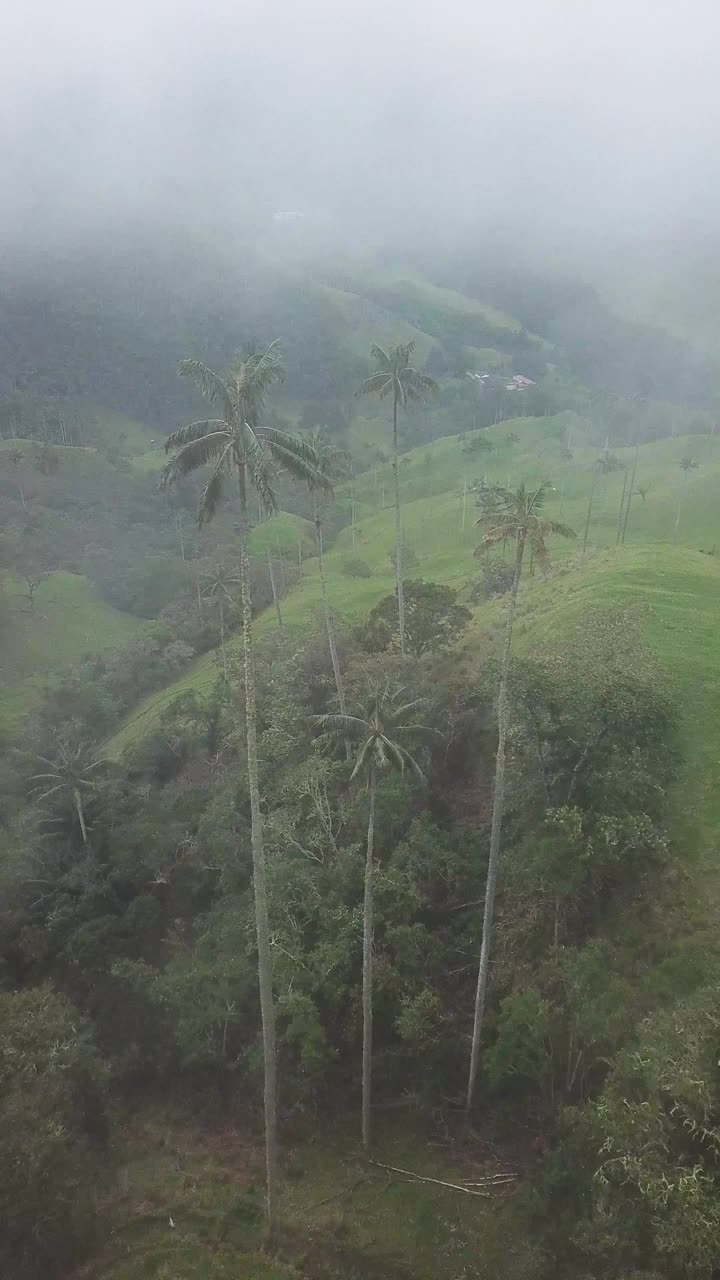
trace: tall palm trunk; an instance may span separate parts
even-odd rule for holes
[[[317,535],[319,572],[321,591],[327,636],[338,701],[339,712],[344,718],[347,714],[344,689],[336,643],[334,629],[334,621],[330,611],[326,579],[325,580],[322,525],[318,510],[317,497],[314,495],[314,521]],[[350,741],[347,737],[345,743],[346,758],[349,764],[352,758],[352,749]]]
[[[257,748],[256,702],[252,644],[252,610],[250,588],[250,571],[247,545],[248,537],[248,519],[245,468],[239,468],[240,507],[240,566],[246,714],[247,758],[251,813],[251,836],[255,913],[258,953],[258,971],[264,1059],[264,1099],[266,1166],[266,1214],[269,1229],[273,1226],[275,1205],[277,1150],[276,1050],[272,961],[270,940],[262,816],[260,806]]]
[[[87,846],[88,840],[81,795],[78,787],[73,789],[74,801],[82,835],[83,843]]]
[[[393,471],[395,515],[395,547],[396,569],[396,583],[398,606],[399,640],[401,654],[405,654],[405,618],[403,576],[402,536],[399,479],[398,431],[397,419],[398,401],[396,392],[393,401]]]
[[[279,627],[282,627],[283,623],[273,566],[272,554],[269,545],[267,551],[267,556],[269,575],[273,601],[276,612]]]
[[[362,994],[363,1016],[362,1095],[362,1141],[365,1148],[369,1148],[371,1135],[372,1041],[372,980],[373,958],[373,882],[374,860],[374,827],[376,784],[375,765],[370,768],[369,785],[369,806],[364,891],[363,928],[363,989]]]
[[[635,491],[635,480],[639,451],[639,446],[636,444],[632,471],[630,479],[630,488],[627,500],[621,539],[621,545],[624,545],[627,531],[631,504]]]
[[[588,505],[583,541],[582,554],[584,556],[586,550],[592,510],[594,496],[597,479],[597,471],[594,471],[592,481]]]
[[[219,602],[220,624],[220,630],[221,650],[224,678],[226,682],[228,677],[225,641],[224,614],[224,604],[221,596]]]
[[[506,742],[509,713],[507,690],[511,655],[512,633],[525,546],[526,534],[522,531],[518,538],[514,574],[508,610],[498,692],[498,742],[496,757],[490,844],[485,895],[482,938],[475,1003],[470,1063],[466,1099],[466,1115],[471,1109],[479,1062],[479,1053],[486,998],[496,888],[504,803]]]
[[[625,470],[624,477],[623,487],[622,491],[618,517],[616,536],[616,546],[619,545],[621,536],[623,520],[625,500],[627,490],[628,476],[627,470]]]
[[[673,544],[677,541],[683,498],[687,496],[687,490],[689,487],[689,471],[685,472],[684,480],[685,490],[681,490],[679,495],[675,522],[673,534]]]

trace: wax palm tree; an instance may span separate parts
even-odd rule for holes
[[[210,572],[200,575],[207,580],[203,595],[217,604],[219,613],[221,651],[224,679],[228,679],[225,639],[225,606],[229,604],[231,608],[234,602],[232,590],[240,585],[240,577],[225,566],[224,561],[219,561]]]
[[[616,457],[606,451],[602,456],[596,459],[592,465],[592,479],[584,530],[582,551],[583,557],[586,550],[594,498],[597,482],[599,478],[623,467]]]
[[[649,486],[646,487],[644,495],[641,488],[635,489],[635,480],[639,457],[639,446],[636,442],[632,468],[630,476],[629,486],[622,525],[622,529],[620,541],[620,545],[624,545],[626,538],[633,495],[640,494],[644,502]]]
[[[74,741],[69,738],[57,737],[53,754],[49,757],[39,755],[34,758],[47,768],[31,776],[31,780],[38,784],[33,790],[33,797],[39,804],[53,797],[75,812],[81,832],[83,844],[87,846],[88,838],[84,801],[98,788],[97,772],[106,762],[97,759],[90,744],[83,741]]]
[[[324,563],[323,530],[321,501],[323,494],[328,492],[327,486],[332,484],[340,469],[342,461],[340,452],[336,448],[325,441],[321,431],[317,430],[312,434],[310,442],[317,459],[317,473],[323,478],[326,488],[322,487],[312,479],[309,486],[313,505],[313,519],[317,538],[319,571],[323,609],[340,715],[346,716],[346,707],[343,681],[336,644],[334,619],[330,609]],[[345,739],[346,757],[349,763],[352,757],[350,738]]]
[[[395,552],[400,652],[405,653],[405,627],[402,556],[402,536],[398,460],[398,407],[406,409],[409,402],[421,402],[438,390],[436,382],[413,367],[410,362],[413,354],[415,344],[410,342],[392,347],[387,351],[377,345],[371,346],[371,357],[376,361],[377,369],[359,388],[358,395],[377,394],[381,400],[392,395],[393,407],[393,466],[395,522]]]
[[[679,496],[673,536],[673,541],[676,541],[679,527],[683,497],[687,495],[689,484],[690,471],[698,468],[698,463],[691,455],[684,455],[679,461],[679,465],[683,472],[685,479],[685,489],[681,491]]]
[[[568,525],[544,518],[542,511],[550,485],[547,481],[532,489],[527,489],[523,483],[516,491],[495,486],[481,490],[479,497],[481,516],[477,522],[483,533],[475,554],[480,557],[508,541],[514,542],[516,548],[514,572],[507,613],[498,689],[498,739],[496,755],[490,844],[485,895],[482,940],[477,982],[469,1073],[466,1100],[466,1112],[470,1112],[478,1069],[480,1043],[486,996],[505,791],[505,755],[509,713],[507,689],[511,655],[513,625],[525,550],[529,544],[536,561],[544,565],[549,559],[546,540],[551,534],[573,539],[575,533]]]
[[[198,360],[183,360],[177,369],[182,376],[189,377],[219,416],[191,424],[169,435],[165,448],[177,452],[161,473],[162,489],[211,462],[212,472],[201,494],[197,524],[209,523],[220,506],[224,482],[233,474],[237,479],[240,500],[239,567],[241,590],[248,776],[251,813],[251,837],[263,1046],[266,1159],[266,1213],[270,1228],[274,1220],[277,1140],[275,1020],[263,833],[258,774],[256,697],[252,651],[252,609],[248,547],[248,483],[255,488],[261,508],[268,513],[277,509],[276,484],[278,470],[285,470],[298,480],[321,482],[311,446],[285,432],[261,425],[260,418],[269,390],[283,375],[278,341],[264,350],[247,352],[224,378]]]
[[[351,778],[365,777],[368,790],[369,802],[364,885],[363,926],[363,987],[362,1138],[365,1149],[369,1147],[371,1135],[373,934],[374,826],[377,781],[380,774],[393,768],[403,773],[407,768],[422,782],[424,775],[417,761],[402,741],[412,736],[433,734],[434,730],[413,723],[412,718],[420,706],[420,700],[403,701],[406,691],[402,688],[392,688],[388,681],[384,686],[371,686],[366,702],[356,715],[327,715],[312,717],[320,728],[338,737],[351,739],[357,746],[356,762]]]
[[[22,450],[17,448],[10,451],[7,455],[9,461],[13,464],[16,474],[16,483],[23,510],[27,510],[27,505],[25,495],[19,473],[19,469],[24,460],[24,454]]]

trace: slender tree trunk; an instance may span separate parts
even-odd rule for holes
[[[616,547],[620,542],[623,519],[625,499],[626,495],[628,478],[628,473],[626,469],[625,473],[617,524],[616,539]]]
[[[186,558],[185,554],[182,524],[180,515],[176,515],[176,525],[178,534],[182,560],[185,562]]]
[[[636,471],[639,451],[639,447],[636,443],[635,450],[635,454],[630,482],[630,489],[627,500],[621,540],[621,544],[624,545],[625,541],[632,499],[634,495],[634,490]]]
[[[264,1100],[266,1167],[266,1215],[269,1230],[274,1226],[277,1156],[277,1130],[275,1014],[273,992],[273,972],[269,925],[262,815],[260,804],[257,747],[256,705],[252,639],[252,609],[250,589],[250,571],[247,545],[248,523],[245,468],[239,469],[240,505],[240,565],[246,716],[248,774],[251,812],[251,838],[255,913],[258,953],[258,970],[264,1061]]]
[[[597,473],[594,469],[589,499],[583,541],[582,554],[584,558],[586,550],[592,510],[593,501],[597,479]]]
[[[278,554],[278,561],[280,573],[280,590],[279,595],[284,598],[287,592],[287,587],[285,569],[285,562],[280,547],[279,538],[276,539],[276,543]]]
[[[314,517],[318,546],[319,573],[327,636],[338,701],[339,712],[344,718],[347,714],[344,689],[336,643],[334,629],[334,621],[329,606],[329,600],[324,569],[322,523],[319,515],[316,496],[314,494]],[[349,764],[352,758],[352,751],[350,740],[346,737],[345,742],[346,758]]]
[[[373,958],[373,882],[374,860],[374,826],[376,782],[374,764],[370,769],[369,788],[369,809],[365,871],[363,925],[363,991],[362,996],[363,1012],[362,1107],[362,1139],[364,1148],[369,1149],[371,1134],[372,1041],[372,980]]]
[[[224,678],[226,682],[228,677],[227,666],[225,642],[224,613],[224,604],[221,596],[219,602],[221,650]]]
[[[76,810],[82,834],[83,842],[86,846],[88,842],[87,833],[81,796],[78,788],[74,788],[73,792],[75,805]]]
[[[471,1110],[479,1063],[479,1055],[487,989],[493,920],[504,803],[506,741],[509,711],[507,690],[511,656],[512,632],[523,560],[526,534],[522,533],[518,539],[514,575],[508,610],[498,692],[498,743],[496,757],[490,844],[485,895],[482,938],[475,1003],[470,1062],[466,1099],[466,1116]]]
[[[404,656],[405,650],[405,622],[403,572],[402,539],[401,514],[399,483],[398,433],[397,422],[397,415],[398,405],[397,394],[394,394],[393,407],[393,466],[395,522],[396,585],[398,606],[399,640],[400,651]]]
[[[273,565],[272,554],[269,546],[267,552],[267,556],[271,590],[279,627],[282,627],[283,623],[279,599],[277,591]]]
[[[681,490],[679,497],[673,535],[673,544],[677,541],[678,532],[680,520],[683,497],[687,495],[687,490],[689,486],[689,472],[686,472],[684,477],[685,493]]]

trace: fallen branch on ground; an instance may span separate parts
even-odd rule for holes
[[[469,1187],[418,1174],[414,1172],[382,1163],[371,1159],[370,1164],[390,1172],[402,1175],[409,1178],[413,1181],[438,1185],[476,1197],[489,1198],[489,1191],[474,1190]]]

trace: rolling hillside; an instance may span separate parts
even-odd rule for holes
[[[648,605],[644,624],[649,642],[679,682],[685,715],[686,778],[695,778],[689,793],[694,830],[690,843],[712,849],[718,808],[712,783],[720,717],[720,666],[713,641],[720,628],[720,560],[708,554],[716,539],[717,504],[715,496],[720,480],[720,438],[692,437],[655,443],[639,448],[635,484],[648,489],[644,500],[637,492],[632,503],[625,547],[616,548],[618,511],[623,485],[634,460],[634,449],[617,451],[624,468],[596,480],[587,554],[583,560],[581,546],[597,451],[590,448],[581,422],[570,414],[554,419],[519,419],[484,432],[446,438],[406,454],[401,461],[406,544],[416,558],[408,574],[464,587],[479,570],[472,553],[476,542],[471,486],[477,479],[515,484],[550,477],[556,488],[547,512],[568,522],[579,533],[578,541],[553,543],[554,567],[548,580],[526,576],[521,594],[519,644],[524,636],[550,636],[587,605],[633,601]],[[391,557],[393,534],[389,467],[379,467],[356,479],[356,526],[343,528],[326,560],[329,590],[337,617],[348,622],[359,620],[378,599],[394,590]],[[156,727],[165,709],[184,689],[209,689],[218,674],[217,656],[210,653],[194,665],[180,680],[144,701],[106,748],[111,756],[130,751],[139,738]],[[282,605],[287,629],[316,627],[320,596],[315,562],[307,562],[303,589],[290,593]],[[505,604],[501,601],[478,606],[469,644],[486,653],[488,629],[502,619]],[[266,636],[277,624],[269,609],[257,619],[257,634]],[[349,576],[348,561],[362,560],[371,572],[366,578]],[[697,460],[698,467],[684,474],[678,462],[686,454]],[[493,451],[472,452],[478,438],[493,442]],[[562,456],[570,433],[572,459]],[[679,503],[678,545],[672,545]],[[463,528],[463,489],[468,484]]]
[[[9,729],[39,701],[46,677],[56,668],[77,660],[88,652],[99,654],[109,652],[143,631],[146,625],[142,620],[114,608],[101,599],[91,583],[81,575],[60,571],[49,575],[37,589],[32,611],[21,582],[12,578],[0,579],[0,597],[4,606],[0,622],[0,644],[2,651],[0,675],[0,726]]]

